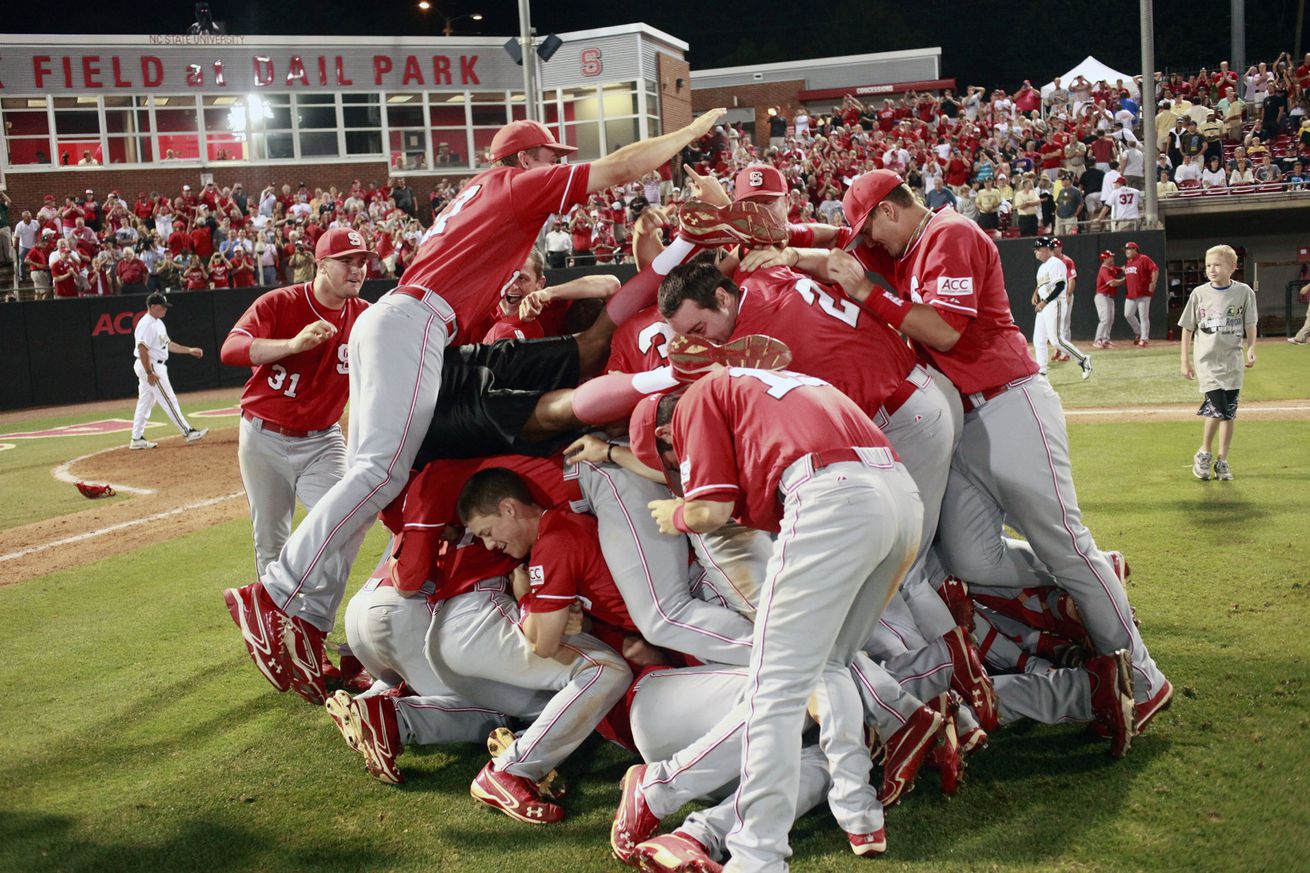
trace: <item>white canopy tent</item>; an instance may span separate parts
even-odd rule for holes
[[[1125,86],[1134,97],[1138,94],[1138,88],[1132,74],[1117,71],[1089,55],[1080,63],[1060,77],[1062,87],[1069,90],[1071,82],[1080,75],[1093,85],[1102,80],[1113,87],[1118,80],[1122,80]],[[1044,99],[1054,90],[1055,86],[1053,80],[1040,88]]]

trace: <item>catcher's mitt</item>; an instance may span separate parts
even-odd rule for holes
[[[761,247],[787,244],[788,228],[785,222],[779,222],[765,206],[749,201],[738,201],[722,207],[715,207],[703,201],[692,199],[683,204],[678,213],[683,235],[693,242],[706,246],[740,244]]]
[[[75,484],[81,494],[89,499],[95,499],[103,497],[114,497],[116,493],[110,485],[93,484],[79,481]]]

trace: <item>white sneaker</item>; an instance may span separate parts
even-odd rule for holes
[[[157,443],[141,438],[131,438],[129,445],[129,449],[136,450],[153,449],[157,447]]]
[[[209,430],[206,428],[198,430],[194,429],[190,430],[185,436],[185,440],[187,444],[196,442],[204,438],[208,434]]]
[[[1214,473],[1215,479],[1222,481],[1232,481],[1234,477],[1229,468],[1227,461],[1221,458],[1214,462]]]
[[[1287,338],[1287,342],[1293,344],[1307,344],[1307,341],[1305,340],[1298,339],[1294,337],[1289,337],[1291,338]]]
[[[1086,357],[1080,364],[1081,374],[1081,378],[1085,381],[1091,377],[1093,370],[1090,357]]]
[[[1205,481],[1210,479],[1210,468],[1212,460],[1212,454],[1207,452],[1199,451],[1195,454],[1192,471],[1194,476],[1200,480]]]

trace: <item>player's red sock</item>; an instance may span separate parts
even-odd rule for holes
[[[596,425],[627,419],[641,399],[650,394],[668,390],[678,385],[669,366],[660,369],[638,374],[611,373],[589,380],[581,385],[573,392],[571,404],[574,415],[585,424]]]
[[[619,325],[634,315],[655,303],[660,282],[673,268],[684,262],[698,251],[698,247],[678,235],[649,265],[621,287],[606,305],[606,312],[615,325]]]

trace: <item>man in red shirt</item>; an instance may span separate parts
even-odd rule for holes
[[[497,320],[481,342],[489,343],[508,338],[529,339],[563,335],[565,319],[574,299],[608,299],[618,290],[620,283],[616,277],[602,274],[583,277],[553,288],[547,288],[542,254],[534,249],[529,255],[523,266],[513,274],[502,290],[502,295],[496,306],[494,314]],[[529,310],[521,315],[521,303],[529,298]]]
[[[680,467],[684,498],[652,503],[652,512],[664,533],[711,532],[734,518],[752,528],[778,532],[756,619],[748,692],[729,715],[700,741],[669,760],[631,768],[623,779],[621,803],[611,830],[611,846],[621,861],[631,856],[661,820],[705,789],[683,762],[707,755],[727,731],[744,729],[741,780],[735,802],[740,824],[726,839],[734,870],[779,870],[790,853],[786,838],[794,817],[801,752],[800,727],[812,693],[819,709],[833,786],[829,802],[856,855],[885,852],[882,808],[869,781],[870,759],[864,746],[862,709],[849,667],[917,552],[923,512],[914,483],[877,427],[851,399],[821,380],[795,372],[721,369],[698,381],[680,397],[660,402],[653,436],[671,447],[664,463]]]
[[[1098,316],[1098,323],[1093,348],[1110,348],[1115,345],[1110,339],[1115,313],[1115,299],[1118,287],[1124,284],[1123,272],[1114,263],[1114,251],[1105,250],[1100,253],[1100,264],[1095,292],[1095,303]]]
[[[222,346],[219,360],[230,366],[249,367],[253,371],[242,392],[238,460],[250,507],[257,572],[277,557],[290,532],[297,500],[311,509],[344,472],[346,448],[339,423],[348,398],[349,370],[348,342],[357,317],[369,307],[360,297],[364,264],[370,254],[357,231],[339,230],[323,237],[317,253],[317,271],[312,282],[279,288],[261,295],[238,320]]]
[[[911,339],[918,353],[951,380],[962,396],[965,418],[938,527],[941,556],[949,572],[979,584],[1007,587],[1054,584],[1070,592],[1100,654],[1126,650],[1132,659],[1138,725],[1143,726],[1171,701],[1172,687],[1154,662],[1133,623],[1128,600],[1110,562],[1081,522],[1071,472],[1064,418],[1058,395],[1041,376],[1011,315],[998,252],[976,224],[952,212],[933,214],[917,203],[898,175],[876,170],[856,180],[843,202],[848,219],[866,240],[851,253],[837,249],[804,259],[803,264],[830,278]],[[865,274],[866,268],[887,278],[897,293],[878,293]],[[1004,537],[1004,523],[1023,531],[1027,542]]]
[[[202,262],[208,262],[214,251],[212,230],[206,221],[197,218],[193,223],[189,233],[191,242],[190,249],[201,258]]]
[[[147,288],[148,270],[144,261],[135,255],[135,251],[131,246],[124,249],[122,258],[115,267],[115,271],[119,280],[122,294],[146,294]]]
[[[322,676],[317,672],[325,634],[331,629],[356,553],[375,515],[401,491],[437,408],[446,349],[458,332],[474,338],[484,335],[475,328],[491,312],[508,275],[522,264],[547,218],[586,202],[589,194],[637,179],[679,153],[684,146],[707,133],[724,110],[712,110],[680,130],[626,146],[592,163],[558,165],[559,157],[575,150],[560,144],[543,124],[525,121],[508,124],[492,139],[492,167],[475,176],[434,220],[400,286],[367,312],[352,338],[351,445],[346,474],[311,511],[258,581],[226,594],[250,655],[267,678],[295,674],[295,680],[272,680],[276,688],[291,685],[309,701],[323,701]],[[597,321],[609,324],[604,345],[578,347],[578,371],[597,370],[608,353],[608,337],[613,327],[649,303],[647,288],[614,296]]]
[[[1141,254],[1137,242],[1128,242],[1124,248],[1126,261],[1123,271],[1125,293],[1124,316],[1135,335],[1134,345],[1145,348],[1149,345],[1151,300],[1158,284],[1159,273],[1158,267],[1152,259],[1145,255]]]
[[[53,285],[54,296],[60,298],[70,298],[79,296],[77,280],[81,269],[81,259],[65,237],[57,240],[56,249],[48,257]]]
[[[231,287],[235,288],[254,287],[256,283],[254,264],[251,258],[243,248],[237,247],[233,251],[230,262],[231,280]]]
[[[25,254],[25,263],[34,284],[35,299],[47,299],[52,295],[53,287],[52,276],[49,260],[54,250],[57,233],[52,229],[46,228],[41,231],[40,242]]]

